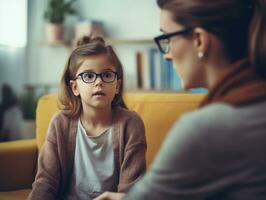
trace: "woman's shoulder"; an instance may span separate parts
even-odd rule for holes
[[[183,114],[176,124],[182,124],[189,127],[186,127],[191,130],[195,129],[196,130],[203,130],[208,129],[209,131],[211,127],[217,128],[217,126],[222,126],[226,123],[227,124],[232,122],[236,113],[236,111],[234,107],[228,104],[220,103],[214,103],[216,104],[209,105],[194,111]]]
[[[237,107],[224,103],[214,103],[194,111],[190,112],[184,114],[177,120],[172,129],[172,137],[180,137],[198,139],[211,139],[215,140],[219,138],[219,139],[234,135],[238,132],[242,132],[246,129],[250,129],[251,123],[245,123],[248,121],[262,121],[266,116],[266,114],[261,110],[261,106],[258,104],[249,106]]]
[[[235,127],[239,125],[243,124],[243,121],[251,120],[253,119],[264,118],[266,117],[266,113],[265,113],[263,108],[265,107],[266,103],[266,102],[261,102],[263,103],[258,103],[250,105],[242,106],[233,106],[229,104],[223,103],[214,103],[192,112],[186,114],[182,117],[184,121],[193,121],[193,123],[209,128],[211,127],[215,128],[218,126],[221,128],[226,124],[227,127]]]
[[[233,111],[230,105],[217,103],[217,104],[210,105],[197,110],[186,113],[181,116],[175,123],[171,129],[165,142],[165,146],[174,146],[173,151],[179,151],[183,150],[186,151],[186,149],[191,150],[191,149],[187,147],[197,147],[198,149],[197,153],[201,153],[199,147],[205,148],[207,144],[209,149],[211,144],[212,147],[215,143],[219,143],[220,138],[226,138],[227,132],[230,127],[224,124],[230,123],[230,115]]]
[[[217,120],[217,122],[221,121],[222,118],[227,119],[228,119],[228,116],[230,116],[235,112],[235,108],[232,106],[228,104],[222,103],[215,103],[208,106],[206,106],[195,111],[191,112],[187,114],[187,117],[191,118],[194,120],[203,122],[207,120],[209,121],[211,120],[213,122]]]

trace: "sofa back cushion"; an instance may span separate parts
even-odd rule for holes
[[[161,144],[170,128],[182,113],[196,109],[199,103],[202,99],[204,95],[200,94],[182,93],[126,93],[124,97],[125,97],[125,101],[130,110],[134,110],[140,115],[144,122],[146,130],[146,135],[148,147],[146,157],[148,166],[150,165]],[[36,137],[37,141],[38,149],[40,149],[44,141],[49,122],[54,113],[58,110],[58,106],[57,95],[47,95],[40,98],[37,108],[36,125]]]

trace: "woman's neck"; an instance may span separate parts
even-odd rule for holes
[[[97,135],[101,132],[105,130],[109,127],[111,126],[112,120],[112,111],[111,107],[104,107],[106,108],[99,109],[95,109],[87,108],[89,109],[84,109],[80,117],[81,122],[86,131],[88,135],[92,136],[96,136]]]
[[[212,64],[207,65],[206,69],[206,87],[209,89],[213,87],[220,78],[222,75],[228,68],[231,64],[230,61],[225,59],[225,60],[220,61],[215,63],[210,63]]]

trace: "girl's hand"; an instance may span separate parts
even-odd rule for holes
[[[93,200],[120,200],[124,197],[125,193],[121,193],[109,192],[105,192]]]

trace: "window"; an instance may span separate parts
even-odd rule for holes
[[[27,43],[27,0],[0,0],[0,30],[1,28],[0,35],[0,45],[3,45],[13,47],[25,47]]]

